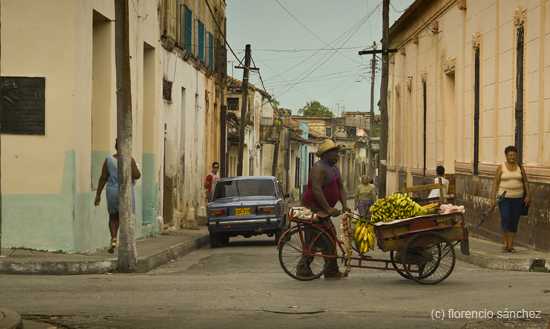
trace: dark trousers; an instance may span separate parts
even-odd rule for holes
[[[313,260],[313,257],[307,257],[303,256],[300,260],[297,267],[298,275],[308,276],[312,276],[310,265]],[[337,258],[329,258],[325,257],[324,260],[327,267],[325,274],[325,276],[333,276],[340,273],[337,262]],[[318,217],[318,224],[324,224],[328,231],[334,241],[337,241],[336,236],[333,235],[331,228],[334,226],[330,217],[322,218]],[[310,249],[314,254],[316,250],[320,250],[323,255],[330,255],[330,246],[323,243],[326,240],[316,239],[320,242],[319,246],[314,246]],[[312,245],[317,234],[310,231],[304,231],[304,238],[306,251]],[[302,206],[306,207],[315,212],[323,210],[303,203]]]

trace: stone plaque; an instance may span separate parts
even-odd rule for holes
[[[1,107],[1,133],[7,134],[45,135],[45,78],[41,77],[1,77],[1,90],[2,102]]]

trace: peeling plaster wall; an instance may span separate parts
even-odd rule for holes
[[[174,52],[169,52],[162,47],[162,62],[164,78],[171,81],[173,78],[171,101],[163,100],[161,108],[162,117],[161,119],[165,127],[164,164],[164,183],[162,187],[164,192],[164,206],[165,223],[179,227],[182,219],[196,215],[201,206],[205,204],[203,186],[206,173],[211,167],[210,159],[212,155],[206,156],[207,144],[205,133],[206,113],[206,93],[214,94],[213,85],[208,83],[209,79],[190,62],[185,61]],[[212,111],[213,102],[208,101],[209,111]],[[210,89],[205,89],[206,85]]]

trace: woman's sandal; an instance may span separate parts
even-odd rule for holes
[[[512,247],[513,248],[508,248],[507,252],[512,253],[516,253],[516,250]]]
[[[508,249],[504,247],[501,249],[502,254],[503,253],[507,253],[508,251]]]
[[[116,242],[117,242],[116,238],[113,238],[111,241],[110,245],[107,251],[112,254],[114,253],[114,249],[116,248]]]

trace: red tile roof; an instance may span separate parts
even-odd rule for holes
[[[227,76],[227,88],[242,89],[242,81],[239,80],[229,76]],[[264,91],[256,87],[252,84],[248,83],[248,88],[258,92],[268,99],[271,99],[271,95]]]

